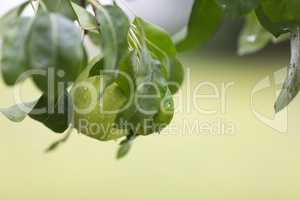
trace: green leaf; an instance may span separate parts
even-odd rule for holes
[[[300,1],[298,0],[261,0],[261,5],[266,14],[272,21],[276,23],[281,22],[300,22]]]
[[[177,93],[183,83],[185,74],[184,67],[180,61],[176,58],[172,58],[171,60],[170,58],[171,63],[170,66],[171,66],[169,70],[168,68],[168,86],[172,94],[173,94]]]
[[[202,45],[210,39],[217,30],[221,22],[223,14],[222,9],[212,0],[195,0],[188,26],[187,35],[185,39],[178,44],[177,49],[181,51],[197,47]]]
[[[127,110],[119,114],[118,119],[121,123],[129,124],[136,134],[141,135],[146,135],[154,133],[156,130],[154,126],[150,129],[147,130],[149,123],[153,123],[154,116],[160,112],[160,105],[163,98],[165,94],[168,90],[167,84],[160,72],[159,66],[152,64],[151,67],[153,71],[149,71],[147,75],[139,74],[139,68],[143,67],[133,61],[134,67],[134,73],[136,89],[132,100],[130,105]],[[143,127],[146,125],[147,127]]]
[[[128,154],[131,149],[133,141],[135,140],[137,136],[132,132],[130,135],[128,135],[126,139],[121,142],[119,147],[117,153],[116,157],[118,160],[124,158],[127,154],[128,156]]]
[[[89,77],[100,75],[102,70],[104,69],[104,60],[102,57],[98,62],[94,64],[94,65],[91,69],[89,73]]]
[[[70,19],[73,20],[77,19],[73,9],[72,10],[71,2],[80,3],[80,0],[46,0],[42,0],[46,7],[48,11],[61,14]]]
[[[148,48],[151,52],[161,63],[165,67],[167,72],[166,76],[167,80],[170,84],[169,86],[173,94],[176,93],[182,84],[184,77],[184,71],[182,65],[176,57],[177,55],[176,48],[170,37],[164,30],[157,26],[145,21],[140,18],[136,18],[133,24],[141,26],[145,34],[145,38]]]
[[[82,7],[78,5],[77,4],[72,2],[71,4],[74,11],[76,15],[76,17],[81,27],[82,28],[89,31],[96,31],[97,33],[98,27],[98,26],[96,18],[86,10]]]
[[[29,3],[29,1],[25,1],[25,2],[17,6],[10,10],[0,18],[0,37],[2,32],[3,33],[8,28],[7,25],[12,21],[16,20],[16,19],[23,11],[27,6]]]
[[[146,38],[145,38],[148,45],[148,47],[151,51],[155,51],[155,52],[159,51],[160,52],[156,54],[162,53],[166,54],[169,56],[176,56],[176,48],[171,38],[168,34],[168,33],[158,26],[157,26],[146,21],[141,18],[137,17],[132,24],[136,25],[141,26],[145,34]]]
[[[234,18],[239,17],[246,14],[250,12],[257,7],[258,4],[260,0],[216,0],[217,4],[224,10],[225,15],[231,17],[229,18]]]
[[[133,65],[132,58],[134,55],[133,51],[132,53],[131,51],[120,63],[119,74],[118,79],[117,77],[116,82],[119,86],[119,87],[128,98],[130,98],[131,97],[133,92],[134,92],[135,86],[134,81],[135,81]]]
[[[263,28],[258,21],[256,16],[255,13],[250,13],[246,18],[245,24],[243,29],[239,37],[239,43],[238,54],[241,55],[245,55],[253,53],[258,51],[265,47],[269,42],[273,40],[273,35]]]
[[[283,86],[282,90],[275,104],[275,112],[279,112],[283,109],[296,97],[299,92],[300,88],[300,28],[297,28],[297,30],[292,32],[291,37],[291,62],[288,68],[288,74]]]
[[[169,90],[168,90],[165,95],[165,96],[162,100],[159,113],[155,115],[153,120],[154,124],[155,131],[158,132],[159,132],[168,125],[169,125],[173,118],[174,114],[174,102],[171,91]]]
[[[148,130],[147,127],[143,128],[149,120],[153,122],[153,117],[159,112],[161,100],[164,96],[168,89],[168,85],[166,80],[161,71],[162,67],[159,61],[154,59],[151,52],[148,48],[147,41],[146,32],[140,20],[136,18],[132,31],[130,31],[130,37],[134,50],[131,61],[132,62],[133,70],[134,84],[136,88],[133,98],[132,104],[124,112],[120,113],[118,117],[118,121],[124,122],[130,124],[135,133],[139,135],[146,135],[155,132],[155,129]]]
[[[30,117],[35,120],[40,122],[53,131],[59,133],[63,133],[68,127],[70,123],[71,119],[72,109],[71,110],[70,96],[69,96],[67,91],[65,91],[65,93],[61,96],[56,99],[51,98],[44,94],[41,96],[34,108],[29,114]]]
[[[259,19],[261,23],[265,28],[271,32],[277,37],[280,35],[289,31],[293,31],[296,27],[300,25],[300,1],[296,0],[261,0],[260,5],[257,9],[256,12]]]
[[[45,151],[47,153],[52,152],[56,150],[63,144],[68,141],[69,138],[73,130],[73,127],[70,127],[66,134],[60,139],[52,143]]]
[[[271,21],[265,13],[262,7],[260,5],[256,10],[256,15],[261,25],[267,30],[272,33],[275,37],[279,37],[282,34],[284,34],[288,32],[288,30],[284,24],[282,23],[275,23]]]
[[[77,78],[75,82],[77,83],[85,80],[90,77],[94,75],[93,72],[91,72],[95,66],[96,65],[97,65],[103,60],[102,56],[97,56],[93,58],[88,62],[87,66],[81,73]]]
[[[128,156],[128,154],[130,150],[132,145],[131,142],[125,142],[122,144],[120,144],[120,146],[117,152],[117,156],[116,157],[117,159],[121,159],[125,157],[127,154]]]
[[[29,19],[18,18],[23,11],[29,3],[29,0],[23,3],[12,9],[0,18],[0,36],[2,40],[1,49],[1,56],[0,63],[2,74],[4,80],[7,85],[14,85],[19,76],[25,71],[26,67],[26,58],[24,48],[26,40],[27,35],[29,31],[30,24]]]
[[[98,48],[98,47],[100,48],[102,42],[101,41],[101,36],[99,32],[89,31],[88,30],[87,34],[89,38],[93,44],[94,45]]]
[[[28,103],[20,104],[15,105],[8,108],[2,108],[1,107],[0,112],[10,120],[14,122],[20,122],[24,120],[29,112],[31,112],[34,106],[36,105],[37,101],[33,101]]]
[[[30,30],[32,22],[32,20],[25,18],[18,18],[10,23],[10,28],[6,29],[3,35],[2,48],[2,52],[0,66],[1,64],[2,75],[4,80],[7,85],[14,85],[19,77],[24,72],[28,69],[28,61],[25,49],[26,48],[28,35],[30,34]]]
[[[52,69],[56,72],[64,72],[63,76],[60,81],[74,81],[81,72],[86,67],[87,61],[87,56],[81,40],[81,36],[77,27],[69,20],[61,15],[45,13],[40,13],[35,19],[32,26],[32,30],[28,40],[27,53],[28,51],[29,66],[33,69],[41,70],[48,74],[48,70]],[[39,75],[33,77],[36,84],[42,91],[48,91],[48,77]],[[56,80],[56,83],[60,80]]]
[[[134,95],[134,99],[128,109],[123,112],[119,114],[117,122],[118,121],[122,123],[125,122],[125,124],[127,123],[132,126],[133,126],[133,129],[137,132],[141,132],[144,124],[147,120],[152,121],[154,115],[158,113],[159,111],[161,98],[157,97],[157,91],[153,88],[155,87],[149,87],[148,85],[143,87],[140,85]],[[151,97],[153,98],[148,98]]]
[[[119,62],[122,58],[123,55],[127,53],[128,49],[128,42],[127,38],[130,25],[129,20],[126,14],[115,4],[112,6],[103,6],[93,1],[92,2],[96,8],[96,18],[100,25],[100,30],[102,39],[101,40],[101,44],[102,50],[104,57],[104,69],[117,69]]]

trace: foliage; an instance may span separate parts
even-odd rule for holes
[[[239,39],[239,54],[243,55],[255,52],[263,48],[270,42],[276,42],[288,39],[287,33],[291,33],[291,43],[292,53],[288,76],[275,107],[277,113],[288,105],[300,90],[299,72],[300,68],[299,54],[300,50],[300,1],[293,0],[195,0],[187,29],[186,37],[175,45],[169,35],[162,29],[138,17],[131,21],[117,4],[106,6],[102,5],[96,0],[39,0],[35,15],[30,17],[23,17],[22,12],[32,1],[27,1],[13,9],[0,18],[0,33],[2,44],[1,68],[3,79],[7,85],[13,86],[24,80],[23,74],[31,70],[36,70],[41,74],[29,76],[42,93],[39,99],[27,104],[25,111],[17,105],[0,111],[12,121],[20,122],[28,115],[33,119],[42,123],[47,127],[57,133],[62,133],[70,127],[75,128],[84,133],[77,125],[76,119],[81,116],[91,122],[108,125],[117,124],[122,131],[121,137],[126,137],[121,143],[116,158],[121,158],[126,155],[131,148],[132,142],[139,136],[143,136],[159,132],[170,123],[174,112],[173,95],[177,92],[184,79],[184,70],[177,56],[177,50],[183,51],[203,45],[212,37],[226,18],[233,20],[239,18],[245,18],[245,24]],[[80,94],[72,96],[72,92],[77,85],[84,82],[96,84],[98,102],[103,98],[109,107],[119,107],[127,102],[128,106],[116,115],[108,116],[98,111],[93,111],[84,115],[78,115],[74,109],[75,104],[83,105],[87,98],[91,98],[86,92],[89,88],[83,87],[79,90]],[[84,36],[90,38],[101,53],[93,58],[89,57],[83,41]],[[60,144],[66,141],[70,133],[69,129],[66,137],[49,147],[48,151],[54,150]],[[114,135],[115,131],[107,131],[105,140],[115,139]],[[35,113],[45,107],[46,113]],[[135,98],[139,106],[132,102],[129,98]],[[93,12],[88,11],[87,6],[93,7]],[[101,135],[91,137],[102,140]],[[106,79],[100,86],[98,82],[102,79]],[[124,121],[132,126],[123,126]],[[130,79],[125,78],[121,74],[126,74]],[[147,127],[144,122],[151,120]],[[123,101],[115,100],[122,96]],[[49,80],[54,84],[49,86]],[[150,95],[154,98],[144,98]]]

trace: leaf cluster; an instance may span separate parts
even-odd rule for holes
[[[284,84],[283,89],[275,105],[275,111],[279,112],[289,104],[298,93],[300,89],[299,83],[300,59],[299,53],[300,49],[299,27],[300,27],[300,0],[212,0],[195,0],[187,30],[187,34],[185,38],[178,43],[178,50],[184,50],[194,48],[205,44],[217,31],[224,19],[228,19],[233,20],[242,18],[246,21],[244,27],[241,32],[238,43],[238,55],[245,55],[250,54],[262,49],[270,42],[277,43],[291,38],[291,61],[288,70],[288,76]]]
[[[92,77],[107,76],[107,80],[103,91],[99,91],[99,99],[106,92],[106,88],[115,83],[127,98],[138,96],[156,95],[156,98],[140,98],[138,104],[142,109],[149,112],[142,112],[133,100],[126,110],[118,114],[116,121],[129,123],[134,126],[128,128],[130,133],[120,145],[118,158],[123,157],[128,146],[137,136],[146,135],[161,131],[165,126],[169,124],[173,116],[174,108],[172,94],[176,93],[183,81],[184,73],[182,65],[177,58],[176,47],[168,34],[160,28],[138,17],[132,22],[117,4],[103,6],[96,0],[81,1],[71,0],[40,0],[34,16],[26,17],[22,15],[23,10],[29,5],[30,1],[25,2],[1,17],[0,22],[0,33],[2,40],[2,47],[1,68],[4,81],[8,86],[15,86],[29,77],[41,92],[41,97],[27,105],[25,111],[17,105],[0,111],[14,122],[21,122],[27,115],[57,133],[64,133],[68,128],[73,129],[74,106],[70,88],[79,83]],[[100,54],[94,57],[89,57],[83,38],[89,38],[99,50]],[[69,137],[64,137],[61,141],[56,142],[48,148],[49,152],[65,141]],[[147,119],[152,121],[148,129],[144,129],[143,124]],[[126,79],[122,74],[128,75],[131,79]],[[89,11],[86,7],[91,7],[93,11]]]

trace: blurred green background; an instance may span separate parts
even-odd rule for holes
[[[273,110],[273,104],[276,98],[275,93],[281,86],[273,84],[255,95],[253,108],[250,104],[251,90],[263,79],[268,76],[273,77],[273,73],[288,65],[288,50],[285,45],[269,47],[269,51],[265,51],[254,56],[240,57],[236,56],[232,48],[220,48],[212,45],[201,51],[181,55],[181,60],[191,72],[191,82],[187,79],[178,96],[183,98],[182,102],[179,97],[176,102],[178,111],[172,124],[176,128],[157,136],[141,137],[136,141],[130,154],[123,160],[117,161],[114,157],[118,142],[101,143],[78,134],[74,134],[69,141],[55,152],[46,155],[43,151],[50,143],[61,137],[28,118],[23,123],[15,124],[2,117],[0,119],[1,134],[0,149],[0,199],[7,200],[34,200],[38,199],[49,200],[63,200],[102,199],[115,200],[124,199],[139,200],[168,199],[177,200],[188,199],[192,200],[201,199],[216,200],[233,199],[281,200],[285,199],[296,200],[300,199],[300,155],[299,113],[300,101],[298,97],[289,107],[287,117],[288,123],[288,129],[285,133],[281,133],[271,128],[253,115],[253,109],[270,118],[274,115]],[[233,83],[226,95],[227,110],[223,113],[220,109],[220,100],[213,99],[194,102],[187,94],[188,89],[192,90],[202,81],[208,81],[219,88],[224,83]],[[183,122],[193,123],[198,122],[213,122],[218,120],[230,122],[236,127],[231,134],[218,134],[214,132],[197,133],[184,127]],[[1,95],[0,102],[1,108],[13,104],[13,90],[8,88],[1,82],[0,87]],[[26,82],[22,87],[23,95],[25,100],[31,100],[38,96],[38,92],[33,88],[30,82]],[[217,109],[217,113],[208,115],[199,113],[193,106],[188,110],[184,109],[195,103],[202,108],[209,109]],[[203,88],[199,93],[210,94],[212,90]],[[275,122],[284,124],[284,120]]]

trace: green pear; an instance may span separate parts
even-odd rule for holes
[[[127,101],[127,99],[120,89],[118,85],[109,81],[109,77],[105,76],[95,76],[75,84],[71,91],[73,100],[74,114],[74,127],[81,133],[88,136],[98,140],[103,141],[114,140],[122,137],[128,135],[128,131],[117,126],[116,122],[116,118],[118,114],[121,110],[124,105]]]

